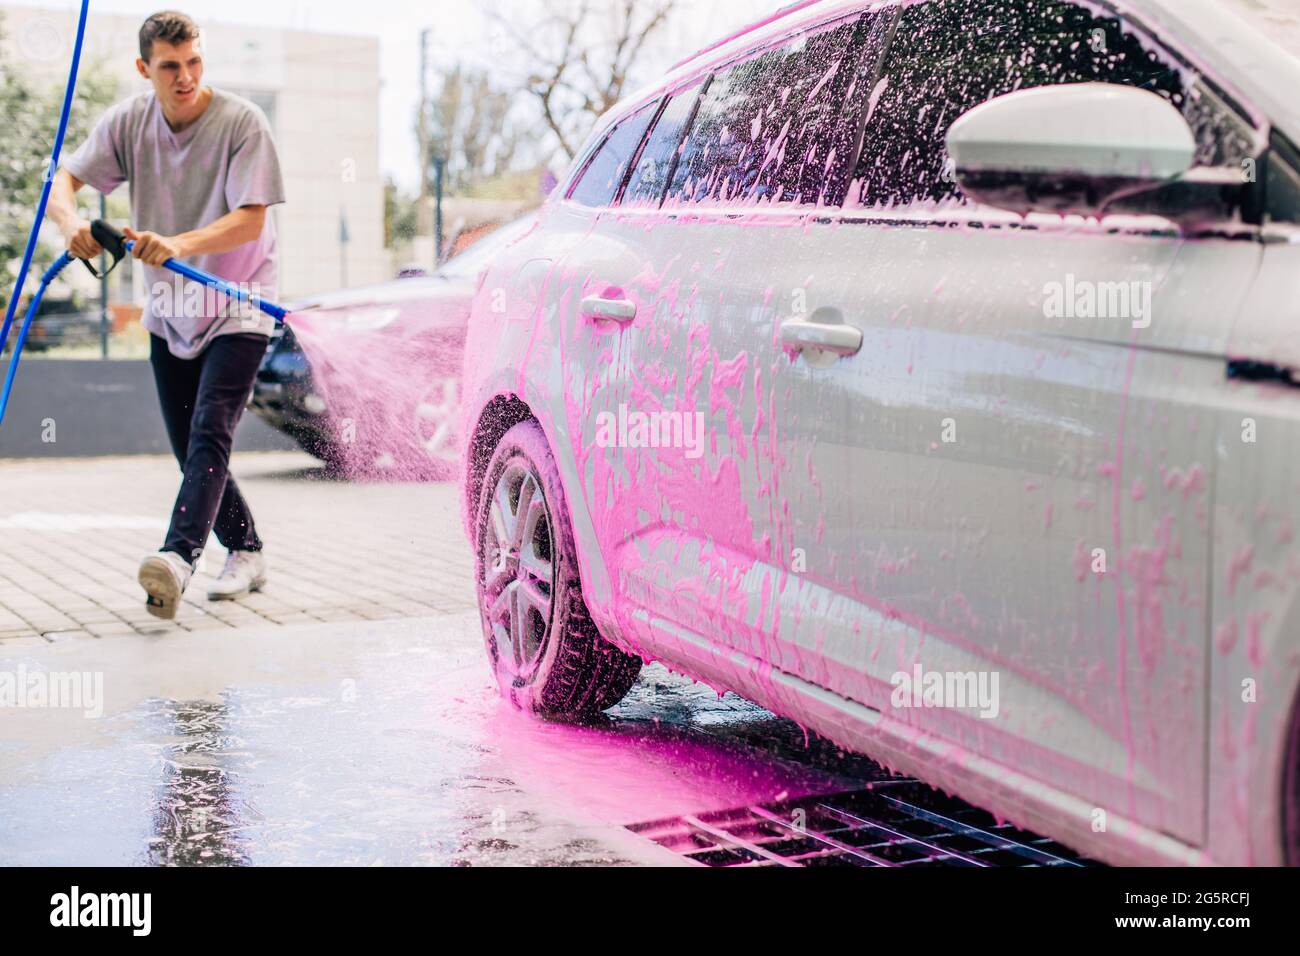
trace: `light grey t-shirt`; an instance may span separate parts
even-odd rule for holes
[[[172,131],[152,90],[112,106],[93,129],[88,139],[61,164],[75,177],[106,194],[129,181],[133,229],[171,236],[203,227],[243,205],[275,205],[285,201],[279,160],[268,121],[256,104],[216,89],[207,108],[193,124],[178,133]],[[142,323],[147,330],[165,339],[172,355],[193,359],[218,335],[240,333],[270,334],[274,319],[163,269],[143,267],[148,296]],[[252,292],[272,301],[277,297],[277,244],[273,218],[268,215],[260,238],[223,254],[199,255],[184,261],[230,282],[247,284]]]

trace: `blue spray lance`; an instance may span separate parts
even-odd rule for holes
[[[35,249],[64,139],[74,94],[89,7],[89,0],[82,0],[70,72],[49,164],[45,172],[43,186],[33,224],[13,292],[7,305],[3,327],[0,331],[0,354],[7,342],[17,303],[22,291]],[[37,307],[47,286],[71,261],[71,256],[66,253],[50,267],[42,278],[42,283],[26,316],[20,331],[0,395],[0,423],[2,423],[22,347]]]
[[[161,266],[166,269],[260,310],[273,317],[278,325],[282,325],[288,313],[285,308],[251,293],[239,285],[220,278],[175,259],[167,259]],[[124,233],[102,220],[95,220],[91,226],[92,237],[114,258],[113,267],[130,251],[134,248],[135,242],[126,238]]]
[[[0,332],[0,354],[6,344],[36,245],[65,136],[78,73],[90,0],[82,0],[72,62],[58,127],[35,218],[13,293],[7,305],[3,328]],[[39,288],[31,301],[19,330],[0,394],[0,425],[4,418],[24,343],[48,285],[75,259],[69,252],[64,252],[42,276]],[[271,315],[278,325],[283,324],[287,313],[283,307],[254,295],[239,286],[174,259],[169,259],[162,264],[164,268]],[[92,237],[113,256],[115,266],[135,245],[120,231],[101,219],[91,225]],[[94,274],[94,268],[86,261],[87,268]]]

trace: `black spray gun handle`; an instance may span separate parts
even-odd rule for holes
[[[103,275],[110,273],[126,255],[128,251],[127,240],[124,233],[104,220],[94,220],[90,227],[92,236],[105,250],[112,258],[112,263]],[[96,278],[102,277],[89,260],[81,259],[83,263]]]

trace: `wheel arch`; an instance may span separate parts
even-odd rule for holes
[[[463,519],[466,532],[473,545],[475,535],[474,512],[481,493],[482,483],[493,452],[500,440],[510,429],[520,422],[537,419],[529,405],[514,394],[499,394],[490,399],[481,409],[465,447],[463,485]]]
[[[465,530],[472,547],[476,546],[475,514],[484,478],[494,450],[502,437],[518,423],[530,420],[537,422],[556,461],[578,552],[579,571],[589,610],[607,638],[619,643],[620,636],[608,610],[612,598],[611,579],[604,555],[600,553],[592,520],[571,447],[567,444],[561,427],[549,419],[545,403],[521,396],[515,391],[502,388],[482,403],[464,447],[462,515]]]

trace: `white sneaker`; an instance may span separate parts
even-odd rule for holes
[[[181,598],[193,574],[193,567],[178,554],[171,551],[161,551],[143,558],[138,573],[138,581],[147,593],[146,608],[154,616],[168,620],[173,619],[176,615]]]
[[[221,600],[238,598],[260,589],[265,585],[267,578],[267,563],[262,552],[238,551],[230,551],[227,556],[222,572],[208,587],[207,595],[210,600]]]

